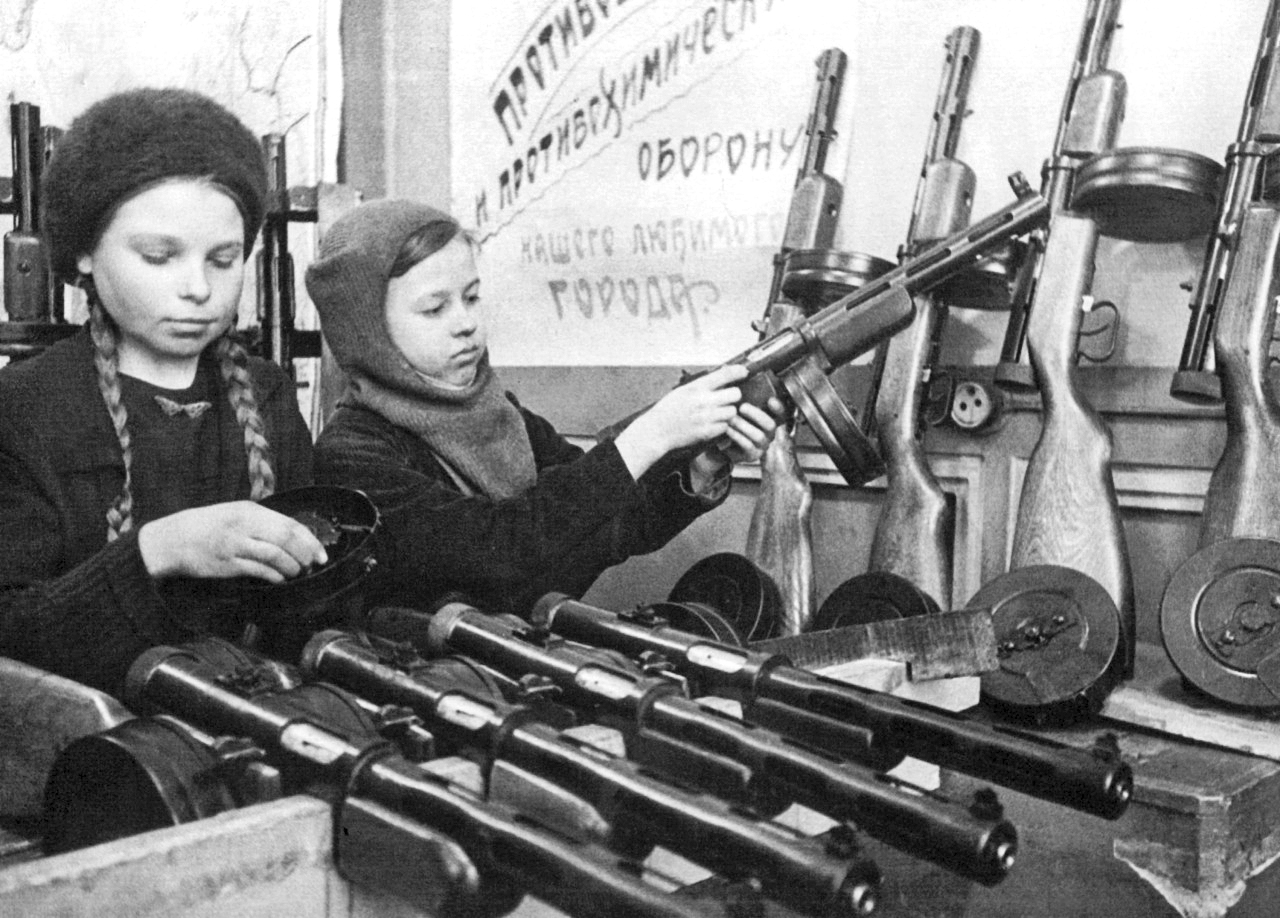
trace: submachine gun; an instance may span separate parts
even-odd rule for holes
[[[1132,792],[1132,770],[1113,750],[1101,747],[1086,751],[999,726],[993,726],[870,689],[841,682],[793,666],[785,656],[713,641],[668,627],[666,622],[642,609],[633,613],[614,613],[553,593],[539,601],[531,620],[566,639],[646,659],[652,665],[666,664],[690,681],[694,692],[740,700],[747,719],[787,736],[840,754],[858,750],[879,761],[908,755],[1043,799],[1108,819],[1119,818],[1127,808]]]
[[[485,772],[489,799],[503,799],[501,787],[511,784],[513,769],[556,784],[590,804],[598,815],[600,841],[624,852],[646,844],[660,844],[728,879],[756,881],[764,895],[811,915],[838,918],[871,913],[880,874],[874,863],[855,856],[846,840],[809,838],[712,796],[687,790],[657,779],[631,761],[608,754],[556,728],[552,705],[505,703],[497,685],[486,690],[481,680],[463,681],[456,676],[459,659],[425,661],[408,646],[337,631],[318,633],[303,650],[302,669],[308,676],[339,685],[377,704],[402,706],[414,712],[439,745],[454,753],[477,757]]]
[[[287,178],[286,141],[281,133],[263,135],[261,141],[267,166],[268,186],[268,204],[257,263],[258,317],[260,338],[255,349],[262,356],[276,363],[292,377],[295,373],[294,358],[317,358],[321,356],[321,337],[319,331],[295,329],[295,297],[294,264],[289,248],[289,223],[294,222],[317,222],[319,218],[318,191],[316,187],[289,187]]]
[[[643,878],[640,865],[593,842],[552,830],[531,815],[492,801],[409,757],[385,734],[397,719],[405,747],[420,750],[431,737],[394,710],[370,714],[370,704],[329,684],[293,682],[291,668],[260,661],[227,669],[197,645],[182,648],[156,647],[137,658],[127,677],[125,701],[135,711],[160,711],[72,744],[51,773],[48,803],[56,829],[45,835],[53,850],[67,850],[69,837],[86,837],[85,823],[112,820],[133,824],[139,811],[134,791],[166,782],[185,767],[195,769],[195,778],[167,796],[196,817],[228,808],[265,787],[276,794],[309,791],[334,800],[337,869],[354,882],[370,883],[433,909],[436,914],[497,916],[513,909],[527,891],[570,915],[647,918],[720,918],[759,910],[759,901],[674,894]],[[76,816],[88,789],[98,805]]]
[[[757,636],[762,637],[778,632],[797,634],[813,614],[812,492],[796,457],[794,437],[795,412],[780,426],[762,458],[760,494],[754,506],[746,540],[746,555],[778,589],[779,616],[769,616],[768,627]],[[762,340],[784,330],[806,314],[800,300],[783,293],[792,254],[832,249],[843,196],[842,184],[826,174],[825,163],[831,141],[836,135],[836,114],[847,64],[846,54],[835,48],[824,51],[816,61],[816,83],[807,126],[804,153],[790,202],[781,248],[774,256],[772,278],[765,315],[755,325]],[[699,570],[696,566],[686,575],[685,586],[699,596]]]
[[[12,358],[28,357],[75,331],[79,327],[64,322],[62,286],[54,281],[46,244],[40,234],[40,203],[43,168],[61,131],[56,128],[42,127],[39,106],[26,102],[16,102],[9,105],[13,173],[9,183],[7,200],[0,203],[0,211],[14,215],[14,228],[4,235],[4,307],[9,321],[0,322],[0,356]]]
[[[875,430],[887,470],[886,493],[872,542],[868,571],[841,584],[824,603],[812,625],[816,631],[877,617],[928,613],[952,603],[952,540],[954,532],[954,507],[929,468],[922,441],[922,402],[930,368],[936,357],[947,307],[936,289],[915,296],[916,318],[907,329],[882,344],[866,403],[868,412],[874,412]],[[905,244],[899,254],[910,259],[927,246],[968,226],[975,184],[974,172],[955,156],[967,107],[969,90],[980,48],[980,32],[968,26],[954,29],[945,39],[946,55]]]
[[[1043,225],[1049,210],[1047,199],[1030,189],[1019,173],[1009,179],[1018,197],[1013,203],[919,253],[920,254],[730,359],[726,364],[740,364],[750,371],[742,385],[745,399],[764,407],[771,396],[797,407],[838,469],[855,488],[879,473],[878,456],[875,469],[869,467],[864,445],[870,442],[836,392],[827,374],[874,347],[878,342],[906,327],[915,317],[914,295],[926,292],[989,253]],[[648,407],[600,431],[601,438],[613,437]]]
[[[1191,314],[1178,367],[1169,389],[1173,396],[1194,403],[1220,403],[1223,396],[1220,374],[1214,372],[1216,318],[1221,312],[1231,270],[1244,236],[1242,225],[1249,209],[1264,197],[1262,184],[1269,159],[1280,139],[1280,68],[1276,67],[1278,16],[1276,3],[1269,4],[1251,76],[1236,139],[1227,149],[1225,157],[1226,169],[1216,220],[1207,239],[1202,269],[1189,306]]]
[[[1090,291],[1099,232],[1147,242],[1192,237],[1204,230],[1195,218],[1215,196],[1217,164],[1195,154],[1150,148],[1114,149],[1126,99],[1123,75],[1105,68],[1120,4],[1117,0],[1091,0],[1088,6],[1051,156],[1043,170],[1043,191],[1052,211],[1048,227],[1033,235],[995,380],[1005,388],[1040,388],[1044,407],[1041,433],[1028,462],[1015,527],[1010,572],[986,584],[968,603],[993,610],[1000,667],[981,676],[984,699],[1012,715],[1038,721],[1070,721],[1095,712],[1118,680],[1132,677],[1136,635],[1133,583],[1111,470],[1112,440],[1102,417],[1081,397],[1075,380],[1083,315],[1093,306]],[[1020,362],[1024,342],[1029,350],[1033,372]]]
[[[569,643],[544,631],[490,616],[462,603],[448,603],[431,616],[402,609],[372,609],[365,624],[370,631],[409,642],[432,655],[463,655],[512,676],[541,678],[560,688],[557,701],[623,733],[629,758],[721,797],[774,813],[797,802],[840,822],[849,821],[872,837],[987,885],[999,882],[1014,864],[1017,834],[990,791],[979,792],[968,809],[941,795],[911,789],[850,759],[818,750],[688,698],[678,680],[640,674],[598,650]],[[854,738],[864,759],[869,753],[866,737]]]
[[[1175,570],[1162,597],[1160,620],[1163,642],[1175,666],[1190,684],[1223,702],[1251,709],[1280,707],[1280,537],[1276,484],[1280,479],[1280,408],[1271,371],[1280,250],[1280,204],[1275,187],[1280,147],[1280,2],[1273,0],[1268,7],[1236,141],[1227,149],[1225,186],[1194,299],[1181,365],[1173,384],[1174,395],[1202,402],[1220,396],[1225,400],[1226,436],[1223,452],[1211,475],[1200,529],[1198,550]],[[1211,337],[1214,371],[1204,370]]]

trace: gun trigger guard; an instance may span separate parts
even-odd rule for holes
[[[1093,327],[1086,330],[1083,326],[1078,334],[1077,349],[1078,356],[1094,363],[1102,363],[1107,361],[1114,355],[1120,323],[1118,309],[1112,301],[1100,301],[1093,304],[1092,309],[1085,315],[1095,315],[1101,313],[1107,316]],[[1105,345],[1102,349],[1086,346],[1086,339],[1090,339],[1106,334]]]

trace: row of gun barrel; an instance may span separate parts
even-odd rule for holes
[[[983,788],[967,804],[886,776],[886,770],[909,755],[1103,818],[1118,819],[1130,801],[1133,773],[1105,743],[1084,750],[951,714],[792,667],[785,658],[680,632],[649,613],[615,613],[553,593],[540,601],[529,621],[491,616],[458,601],[430,613],[402,608],[368,609],[360,628],[315,633],[293,667],[217,639],[147,651],[131,667],[123,700],[139,716],[71,743],[56,759],[48,781],[44,846],[52,854],[298,791],[312,791],[336,802],[336,866],[347,877],[414,900],[438,914],[506,913],[528,892],[572,915],[678,916],[742,914],[767,900],[806,915],[855,916],[873,912],[882,875],[859,838],[872,838],[985,885],[998,884],[1014,866],[1018,838],[993,789]],[[673,851],[714,875],[683,887],[642,867],[655,845]],[[796,803],[828,818],[829,831],[806,835],[776,818]],[[476,764],[479,781],[471,787],[439,764],[461,756]],[[732,716],[708,697],[739,701],[744,718]]]

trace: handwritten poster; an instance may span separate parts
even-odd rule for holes
[[[494,314],[494,362],[533,365],[684,365],[717,363],[754,342],[803,149],[819,53],[840,48],[850,60],[841,98],[840,135],[828,156],[827,172],[845,187],[837,247],[893,261],[906,233],[950,31],[963,24],[980,30],[981,48],[957,155],[977,174],[975,220],[1013,201],[1006,177],[1020,171],[1035,188],[1052,145],[1086,6],[1084,1],[1029,5],[1023,0],[558,0],[542,3],[496,0],[486,4],[454,4],[450,37],[454,212],[483,239],[483,291]],[[1129,81],[1128,107],[1120,143],[1177,147],[1220,159],[1233,136],[1265,6],[1260,0],[1228,5],[1159,0],[1125,0],[1109,63]],[[1099,248],[1098,285],[1133,299],[1144,353],[1120,353],[1128,362],[1174,363],[1180,332],[1165,311],[1187,296],[1178,286],[1198,270],[1199,247],[1106,243]],[[953,315],[966,360],[994,363],[1004,328],[1000,314]]]
[[[637,0],[603,3],[544,4],[536,17],[521,13],[529,4],[499,3],[479,17],[458,13],[452,47],[480,47],[476,56],[455,55],[456,87],[472,87],[455,106],[455,210],[484,239],[487,295],[499,314],[499,355],[535,363],[572,363],[582,359],[623,363],[678,363],[733,350],[751,338],[749,320],[763,311],[772,255],[781,242],[787,199],[803,150],[804,127],[814,76],[814,51],[793,41],[783,0],[714,4],[684,0]],[[774,71],[749,63],[769,54],[792,58],[795,66]]]

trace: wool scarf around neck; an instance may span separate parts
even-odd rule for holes
[[[496,501],[521,494],[536,482],[536,469],[531,445],[522,415],[501,387],[486,357],[477,368],[476,379],[464,389],[446,388],[419,374],[411,394],[392,388],[356,369],[349,371],[348,385],[338,404],[360,406],[376,412],[394,424],[416,434],[444,462],[481,493]]]

